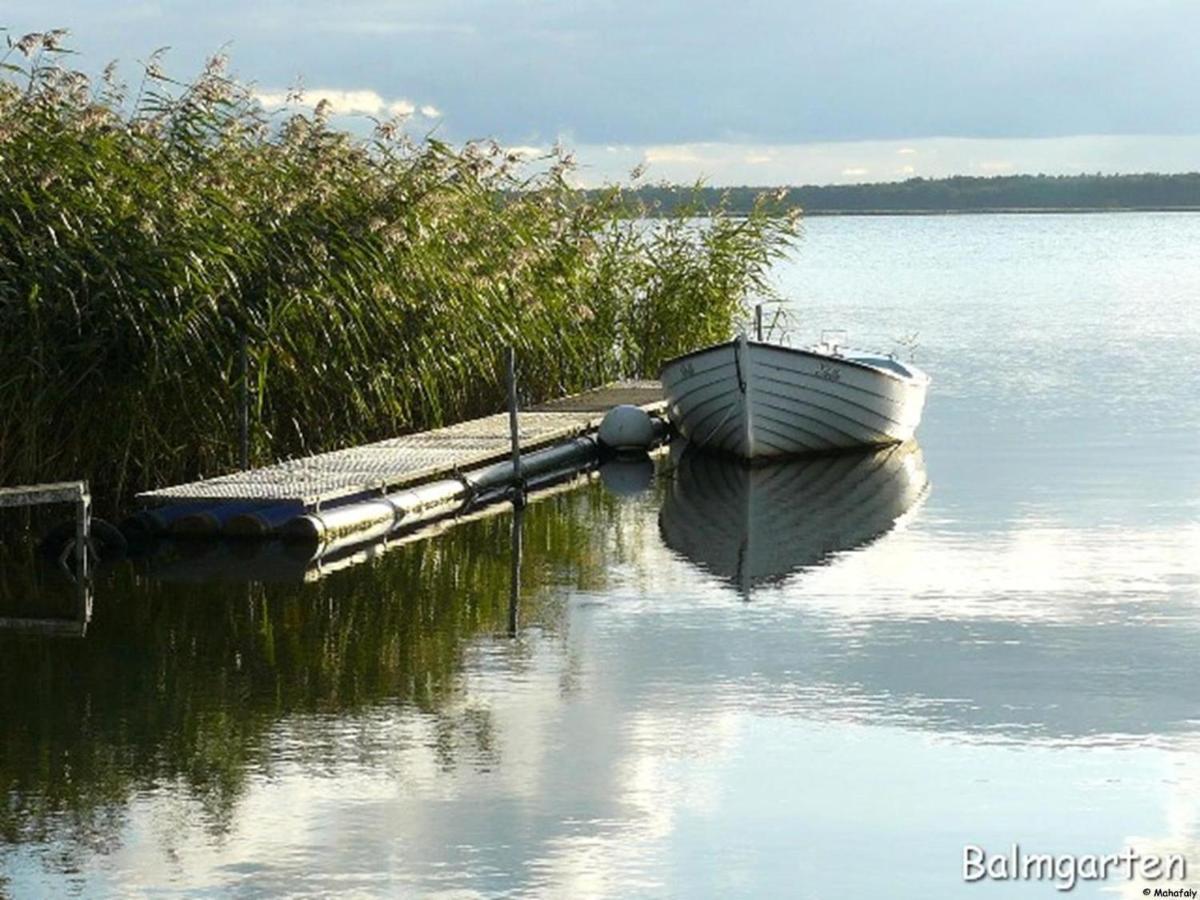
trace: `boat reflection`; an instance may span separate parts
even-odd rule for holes
[[[831,456],[803,458],[756,466],[686,450],[680,458],[658,519],[664,544],[696,566],[747,594],[752,588],[780,581],[796,571],[824,564],[832,555],[864,546],[892,529],[898,519],[923,498],[929,485],[920,448],[914,441],[882,449]]]

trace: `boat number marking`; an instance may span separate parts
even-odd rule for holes
[[[823,363],[821,363],[817,372],[815,373],[816,377],[832,382],[840,382],[841,378],[840,373],[836,367]]]

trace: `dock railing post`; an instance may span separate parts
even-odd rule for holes
[[[88,574],[88,553],[91,534],[91,499],[89,490],[86,482],[79,482],[78,497],[76,502],[77,522],[76,520],[75,555],[79,580],[86,581]]]
[[[508,399],[510,434],[512,449],[513,485],[513,503],[519,507],[524,505],[524,487],[520,451],[516,373],[516,348],[509,346],[506,356],[506,375]]]
[[[755,323],[756,339],[759,343],[763,341],[763,305],[760,303],[755,305]]]

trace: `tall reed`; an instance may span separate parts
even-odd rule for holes
[[[767,293],[766,271],[796,236],[796,220],[768,216],[762,204],[746,217],[717,213],[696,221],[686,207],[649,225],[632,195],[616,187],[589,196],[571,186],[571,158],[559,150],[531,166],[491,141],[455,147],[431,137],[415,141],[395,122],[380,122],[369,139],[333,128],[324,106],[274,119],[215,57],[192,82],[175,82],[152,59],[136,92],[127,91],[109,72],[95,82],[65,66],[58,32],[12,41],[0,76],[0,484],[87,476],[111,505],[144,487],[232,469],[238,457],[238,349],[244,334],[250,347],[253,458],[260,463],[427,427],[500,408],[502,348],[516,345],[525,399],[534,400],[622,376],[654,375],[663,358],[730,333],[750,292]]]

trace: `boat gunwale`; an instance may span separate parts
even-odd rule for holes
[[[834,361],[858,369],[885,376],[906,385],[928,385],[931,380],[928,374],[918,369],[914,370],[916,374],[906,377],[895,371],[843,356],[822,353],[815,351],[748,339],[748,346],[780,351],[823,361]],[[736,344],[739,339],[735,337],[729,340],[706,346],[672,358],[663,363],[659,371],[659,380],[665,384],[664,376],[668,368],[681,361]]]

